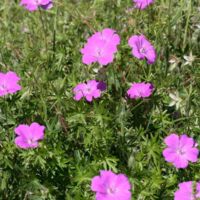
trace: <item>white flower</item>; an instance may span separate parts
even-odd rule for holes
[[[191,51],[189,55],[189,56],[184,55],[183,57],[186,61],[183,65],[183,66],[188,65],[192,66],[192,64],[194,61],[196,57],[197,56],[193,56]]]
[[[180,97],[178,92],[177,91],[173,93],[170,93],[169,95],[171,99],[171,101],[169,105],[171,108],[171,106],[175,106],[177,110],[179,109],[182,103],[182,99]]]

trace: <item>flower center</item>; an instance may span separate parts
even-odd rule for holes
[[[176,150],[177,154],[182,155],[186,154],[185,153],[181,148],[179,148]]]
[[[93,90],[89,87],[86,87],[84,91],[85,94],[90,94],[92,91]]]
[[[102,55],[101,50],[102,49],[97,49],[96,55],[97,57],[101,57],[101,53]]]
[[[146,52],[146,50],[143,46],[140,50],[140,53],[145,54]]]
[[[116,193],[116,188],[109,187],[107,190],[108,195],[109,194],[113,194]]]
[[[6,86],[3,84],[0,85],[0,90],[2,91],[6,90]]]
[[[31,138],[27,140],[27,143],[30,145],[34,143],[35,142],[33,138]]]

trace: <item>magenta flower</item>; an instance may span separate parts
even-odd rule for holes
[[[166,137],[164,141],[167,146],[167,148],[163,150],[163,155],[166,161],[171,163],[177,168],[186,168],[188,165],[189,161],[193,162],[197,162],[198,158],[199,151],[196,147],[196,145],[195,141],[191,138],[184,134],[180,136],[176,135],[178,134],[173,133]]]
[[[150,4],[154,3],[154,0],[133,0],[134,4],[135,2],[135,7],[142,10],[149,6]]]
[[[153,64],[156,60],[156,53],[155,49],[152,45],[146,38],[144,35],[134,35],[129,39],[128,43],[131,48],[132,46],[132,55],[141,60],[146,59],[148,64]]]
[[[150,83],[146,83],[142,82],[140,83],[133,83],[131,87],[127,92],[127,95],[132,99],[144,98],[149,97],[152,93],[154,89],[153,85]]]
[[[101,32],[97,32],[90,37],[84,47],[84,48],[81,49],[81,52],[83,56],[82,58],[82,62],[85,64],[90,64],[96,62],[97,62],[102,65],[106,65],[112,62],[114,58],[114,55],[117,51],[117,46],[120,42],[120,38],[118,34],[115,33],[115,30],[114,30],[107,28],[105,30],[104,28]]]
[[[101,92],[106,89],[106,84],[103,82],[99,82],[95,80],[90,80],[86,82],[88,83],[81,83],[76,86],[73,90],[74,94],[75,94],[74,99],[77,101],[81,100],[84,96],[85,97],[87,101],[91,102],[92,100],[100,97],[101,96]]]
[[[131,191],[131,185],[129,182],[128,178],[123,174],[116,174],[111,171],[107,171],[104,170],[100,171],[100,176],[97,176],[93,177],[91,185],[91,190],[95,192],[96,192],[96,200],[130,200],[131,198],[131,194],[130,189]]]
[[[49,9],[53,7],[53,5],[52,0],[21,0],[20,5],[25,7],[26,9],[30,11],[34,11],[38,9],[40,7],[46,10],[47,9]]]
[[[195,200],[200,197],[200,183],[196,183],[196,191],[193,191],[193,182],[191,181],[187,181],[189,182],[183,182],[179,184],[179,188],[175,193],[174,200]]]
[[[4,96],[8,94],[13,94],[20,90],[21,90],[21,86],[18,83],[18,82],[20,79],[15,72],[10,71],[6,73],[4,73],[0,72],[0,96]]]
[[[15,139],[15,144],[19,147],[23,149],[35,148],[38,147],[39,144],[38,141],[43,139],[44,137],[44,133],[45,127],[35,122],[30,125],[30,126],[23,124],[22,124],[15,128],[15,132],[17,135],[17,137]]]

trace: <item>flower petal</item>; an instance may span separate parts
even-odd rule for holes
[[[171,134],[164,139],[165,144],[172,148],[177,148],[177,147],[179,144],[179,136],[177,134],[173,133]]]

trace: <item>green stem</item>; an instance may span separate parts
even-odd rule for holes
[[[191,15],[192,7],[192,0],[189,0],[188,5],[188,9],[186,10],[188,10],[186,22],[185,30],[183,44],[183,48],[184,50],[186,46],[187,34],[188,36],[189,23]]]
[[[4,96],[5,110],[4,108],[6,122],[6,125],[8,125],[8,117],[7,112],[8,108],[7,110],[8,104],[8,103],[6,99],[6,96]]]
[[[142,64],[142,68],[145,78],[146,81],[148,78],[148,76],[143,65]]]
[[[137,104],[135,105],[131,111],[133,111],[137,108],[142,104],[145,102],[143,100],[141,101]]]
[[[167,34],[167,38],[170,39],[171,31],[171,16],[172,2],[173,1],[169,0],[168,7],[168,27]],[[166,44],[167,48],[166,46],[166,58],[165,56],[166,60],[165,71],[165,76],[167,76],[168,70],[168,65],[170,50],[169,48],[170,44],[168,41]]]
[[[175,123],[180,121],[185,120],[191,119],[200,118],[200,116],[193,116],[189,117],[184,117],[177,119],[173,121]]]
[[[46,27],[45,22],[42,15],[42,12],[39,8],[39,15],[42,27],[44,37],[46,52],[48,48],[47,37],[46,38],[47,31]]]
[[[148,69],[148,77],[147,81],[150,81],[151,77],[152,67],[151,63],[149,66],[146,62],[146,66]]]

